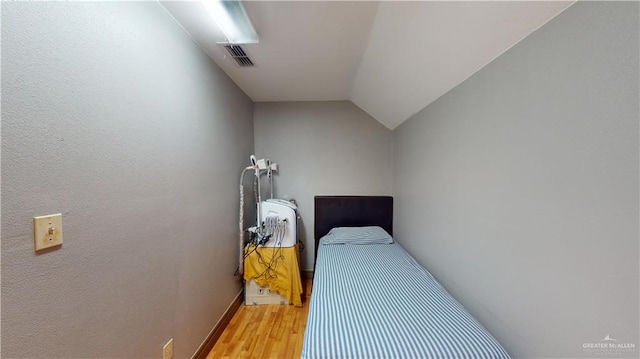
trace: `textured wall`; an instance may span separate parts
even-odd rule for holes
[[[583,352],[583,343],[599,342],[606,336],[638,345],[639,325],[638,136],[639,3],[579,2],[394,131],[394,190],[398,240],[425,266],[518,358],[557,358],[600,357],[604,354]],[[638,352],[615,355],[638,358]]]
[[[173,336],[176,357],[190,357],[240,290],[240,282],[232,276],[236,266],[237,178],[253,150],[252,101],[224,74],[156,2],[47,3],[2,3],[2,358],[139,357],[161,358],[162,345]],[[65,244],[59,249],[40,254],[33,253],[32,216],[63,212]]]
[[[314,195],[391,195],[391,164],[392,134],[388,129],[347,100],[335,102],[309,102],[255,103],[254,108],[255,149],[258,156],[272,159],[280,165],[280,172],[275,178],[276,196],[282,198],[295,198],[299,205],[303,223],[303,239],[306,245],[306,252],[302,257],[302,269],[314,269],[313,216]]]

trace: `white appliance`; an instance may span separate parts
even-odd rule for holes
[[[263,246],[266,247],[292,247],[296,245],[297,241],[297,206],[289,201],[280,199],[268,199],[265,201],[260,202],[260,210],[263,221],[268,222],[267,218],[277,218],[277,219],[284,229],[284,232],[272,236]]]

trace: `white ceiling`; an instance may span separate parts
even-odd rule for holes
[[[226,40],[200,1],[162,1],[161,3],[222,69],[255,101],[305,101],[350,100],[391,130],[460,83],[572,4],[574,1],[418,1],[408,2],[270,1],[243,2],[260,39],[260,44],[242,45],[256,65],[252,68],[240,68],[218,43]]]

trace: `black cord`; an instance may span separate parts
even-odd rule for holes
[[[257,278],[264,276],[269,279],[277,278],[277,274],[271,274],[276,270],[279,259],[284,259],[284,255],[282,253],[282,248],[278,246],[268,264],[264,262],[264,261],[260,255],[259,262],[266,267],[264,271]]]
[[[244,249],[243,262],[248,257],[254,252],[257,250],[258,246],[254,246],[251,251],[247,252],[248,245],[246,245]],[[239,274],[240,265],[238,265],[234,273],[234,276],[238,276],[240,273]]]
[[[285,259],[282,249],[282,241],[284,240],[285,232],[283,231],[280,235],[281,238],[275,238],[278,245],[274,251],[273,255],[268,263],[264,259],[258,248],[270,248],[268,247],[261,247],[273,236],[270,234],[265,236],[257,242],[254,237],[245,247],[245,253],[243,256],[243,261],[255,252],[258,257],[258,263],[266,267],[262,273],[255,278],[259,278],[263,276],[269,279],[277,278],[277,274],[271,274],[277,269],[278,260]],[[234,276],[239,275],[239,264],[234,273]],[[304,243],[299,241],[301,245],[299,251],[304,250]],[[252,244],[254,244],[253,248],[247,253],[247,248]]]
[[[282,247],[278,246],[274,252],[274,254],[268,264],[264,259],[258,248],[270,248],[268,247],[260,247],[256,244],[248,253],[245,246],[245,253],[242,259],[245,259],[254,253],[258,256],[258,263],[266,267],[264,271],[259,275],[255,278],[259,278],[263,276],[270,279],[277,278],[277,275],[270,273],[276,270],[278,261],[280,259],[285,259],[285,258],[282,252]],[[239,265],[234,272],[234,276],[239,275]]]

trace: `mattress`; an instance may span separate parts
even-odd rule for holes
[[[416,262],[399,244],[355,245],[324,245],[321,238],[315,272],[309,312],[302,353],[302,359],[337,358],[449,358],[454,359],[509,358],[508,354],[486,329],[463,308],[435,279],[427,270]]]

